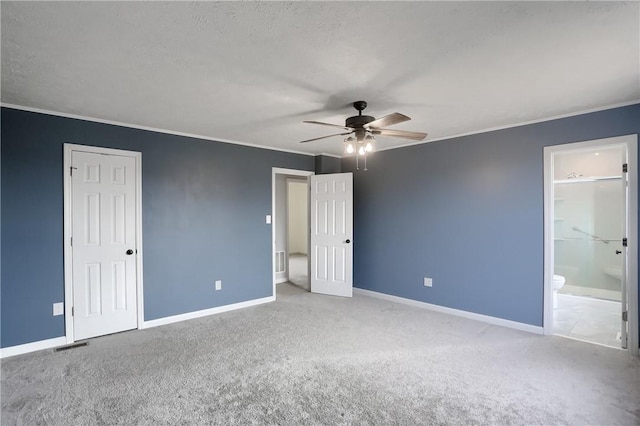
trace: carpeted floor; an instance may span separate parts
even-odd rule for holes
[[[281,284],[274,303],[151,329],[124,333],[90,340],[89,346],[61,352],[44,351],[2,360],[1,371],[2,425],[187,424],[343,424],[410,425],[427,424],[608,425],[615,424],[638,425],[640,421],[640,360],[618,350],[557,337],[544,337],[358,295],[351,300],[311,294],[289,284]]]

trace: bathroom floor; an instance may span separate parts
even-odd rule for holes
[[[560,335],[619,348],[620,344],[619,334],[621,327],[621,306],[620,302],[611,301],[564,294],[558,294],[558,308],[554,309],[554,333]]]

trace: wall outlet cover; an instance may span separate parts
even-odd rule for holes
[[[271,224],[271,221],[272,223],[271,215],[266,215],[266,224]]]
[[[64,313],[64,303],[60,302],[61,303],[54,303],[53,306],[53,316],[57,316],[65,314]]]
[[[433,283],[432,284],[432,279],[430,278],[425,277],[424,280],[424,286],[427,287],[432,287]]]

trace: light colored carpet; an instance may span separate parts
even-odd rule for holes
[[[365,424],[388,425],[447,424],[636,425],[640,423],[640,360],[622,351],[557,337],[544,337],[358,295],[351,299],[314,295],[287,284],[278,286],[277,301],[270,304],[146,330],[129,332],[90,340],[90,346],[57,353],[46,351],[5,359],[1,367],[2,425],[177,424]]]

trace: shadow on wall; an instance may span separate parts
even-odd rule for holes
[[[343,171],[354,171],[354,282],[356,287],[542,327],[543,313],[543,148],[547,146],[640,133],[640,104],[587,114],[379,152],[371,156],[368,172],[356,172],[353,158],[343,158]],[[433,288],[423,287],[423,277],[433,278]]]

